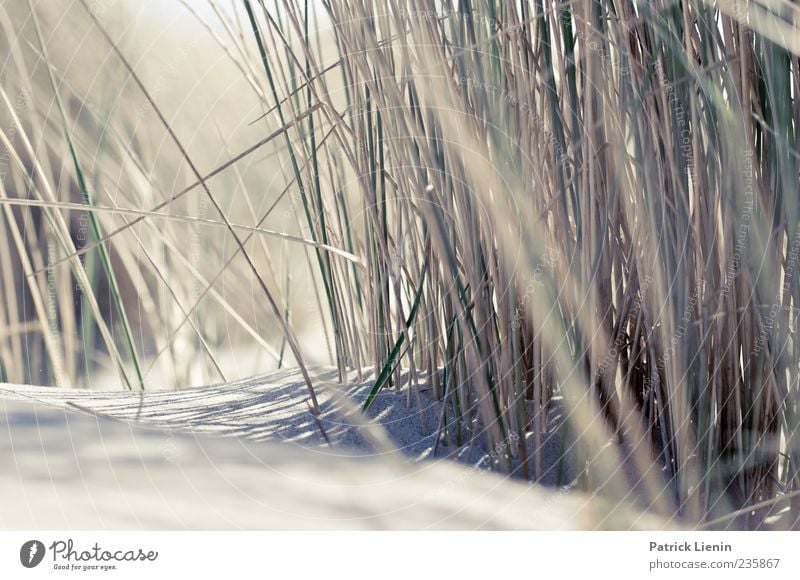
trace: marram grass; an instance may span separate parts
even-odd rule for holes
[[[217,379],[226,380],[220,357],[227,345],[256,344],[278,364],[305,365],[310,350],[296,334],[295,320],[311,319],[342,379],[351,368],[375,381],[365,409],[383,389],[406,388],[409,404],[420,404],[423,385],[443,404],[434,424],[441,445],[480,445],[497,451],[495,469],[534,481],[542,476],[541,446],[556,409],[565,416],[563,452],[581,487],[685,522],[716,527],[797,527],[800,514],[798,321],[800,232],[798,7],[783,3],[783,18],[770,11],[773,2],[624,1],[278,2],[244,1],[231,12],[212,2],[210,12],[189,7],[183,18],[197,19],[260,113],[246,116],[258,146],[226,148],[229,157],[198,165],[180,114],[162,109],[163,93],[137,74],[138,55],[115,35],[112,14],[82,1],[69,15],[116,68],[100,71],[121,81],[101,135],[90,129],[98,114],[82,107],[97,89],[52,54],[54,7],[0,8],[0,23],[8,31],[2,81],[3,208],[0,287],[8,298],[0,307],[0,380],[81,385],[98,364],[116,367],[131,387],[147,386],[141,362],[152,355],[181,382],[192,378],[179,372],[193,356]],[[217,225],[207,261],[184,243],[187,229]],[[162,183],[154,157],[170,159],[193,184],[188,188]],[[269,150],[281,168],[271,173],[246,161]],[[144,131],[160,140],[158,155],[132,135]],[[107,193],[94,197],[83,175],[90,172]],[[78,239],[81,215],[91,219],[91,239]],[[208,214],[193,222],[191,203],[201,203]],[[233,213],[237,197],[247,200],[248,214]],[[67,175],[59,165],[69,152],[74,165]],[[54,101],[64,116],[58,125],[50,117]],[[142,102],[156,114],[137,119]],[[279,247],[262,237],[284,234]],[[305,374],[312,400],[314,373]],[[206,86],[198,81],[189,100]]]

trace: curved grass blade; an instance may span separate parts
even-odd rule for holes
[[[416,316],[422,295],[425,281],[429,266],[429,259],[426,255],[413,305],[405,323],[405,328],[395,342],[380,373],[367,398],[362,407],[364,411],[368,410],[375,398],[383,388],[394,370],[399,359],[399,354],[404,344],[407,331],[413,322]]]

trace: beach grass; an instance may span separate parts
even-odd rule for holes
[[[315,378],[305,360],[321,347],[303,343],[310,327],[343,381],[352,369],[374,382],[363,410],[384,390],[403,389],[409,405],[421,405],[423,387],[442,405],[430,429],[443,446],[483,445],[501,474],[537,481],[545,468],[540,451],[556,410],[563,415],[562,462],[569,463],[579,489],[697,525],[794,528],[800,525],[800,345],[798,335],[800,224],[798,7],[770,2],[626,0],[404,2],[251,0],[201,11],[190,2],[180,17],[196,22],[253,106],[226,125],[201,114],[198,130],[224,143],[225,158],[202,150],[163,93],[137,72],[143,60],[124,40],[110,12],[83,0],[69,13],[102,58],[102,74],[121,80],[110,106],[84,110],[97,87],[69,76],[74,66],[53,55],[60,30],[52,10],[31,0],[25,10],[0,7],[0,24],[21,31],[9,39],[3,72],[0,141],[4,149],[0,260],[0,381],[83,386],[99,363],[117,370],[125,387],[146,388],[148,367],[165,366],[176,384],[191,382],[193,361],[202,360],[201,380],[227,381],[221,353],[254,343],[272,364],[302,368],[313,409]],[[250,145],[229,146],[225,131],[244,122]],[[181,103],[198,97],[214,79],[203,78]],[[267,152],[278,160],[269,170],[251,160]],[[144,132],[159,144],[150,149],[136,136]],[[192,45],[181,58],[201,58]],[[88,174],[104,188],[93,192]]]

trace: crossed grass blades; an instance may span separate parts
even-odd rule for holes
[[[84,386],[98,367],[115,368],[123,388],[146,388],[149,374],[160,366],[176,385],[231,378],[220,354],[227,348],[254,343],[273,366],[300,365],[314,400],[314,375],[307,370],[297,324],[316,328],[341,376],[374,382],[365,409],[383,389],[405,386],[409,403],[421,405],[423,387],[443,405],[434,429],[442,447],[482,444],[500,472],[534,480],[568,462],[583,490],[708,527],[797,527],[800,508],[798,417],[800,199],[798,189],[800,8],[778,2],[600,1],[282,2],[242,1],[229,10],[212,1],[206,11],[187,1],[181,17],[195,21],[209,36],[179,50],[178,62],[201,58],[199,44],[212,45],[260,111],[246,122],[259,138],[236,150],[213,115],[202,117],[201,129],[225,144],[222,159],[187,141],[180,110],[164,111],[165,87],[148,87],[136,71],[145,64],[120,34],[121,8],[110,1],[58,6],[31,2],[0,5],[3,34],[0,286],[0,381]],[[543,465],[540,450],[556,406],[564,414],[560,465]],[[265,155],[280,162],[267,171],[253,159]],[[201,78],[191,89],[189,101],[213,81]]]

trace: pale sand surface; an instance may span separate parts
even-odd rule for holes
[[[318,389],[322,414],[317,420],[307,411],[308,392],[296,372],[286,371],[231,384],[178,391],[104,392],[0,384],[0,428],[8,434],[0,440],[3,468],[0,478],[0,526],[5,529],[569,529],[660,527],[661,523],[569,493],[546,488],[484,471],[486,455],[478,449],[460,462],[430,458],[434,437],[421,431],[418,408],[405,408],[406,392],[387,391],[370,411],[371,420],[385,426],[389,437],[355,426],[337,386]],[[357,400],[365,394],[363,385],[344,389]],[[426,410],[434,415],[434,403]]]
[[[116,391],[98,391],[0,384],[0,396],[21,401],[42,402],[50,406],[88,411],[105,416],[163,429],[187,431],[192,433],[234,436],[256,441],[280,441],[303,447],[333,447],[333,452],[356,453],[363,455],[400,454],[412,460],[446,457],[488,470],[491,458],[480,442],[483,437],[475,437],[472,446],[466,439],[460,447],[449,446],[443,437],[436,446],[436,436],[441,415],[441,405],[430,397],[425,385],[421,386],[421,408],[414,401],[409,407],[407,390],[403,388],[387,388],[379,394],[364,419],[355,409],[363,403],[372,386],[372,381],[351,381],[346,385],[337,384],[335,368],[311,369],[321,413],[315,418],[309,410],[309,392],[301,375],[296,369],[275,371],[268,374],[229,383],[180,390]],[[527,445],[533,454],[539,453],[542,467],[538,483],[554,487],[557,482],[557,466],[560,450],[556,417],[549,436],[545,437],[538,448],[530,440]],[[365,428],[365,420],[382,428],[373,438]]]

